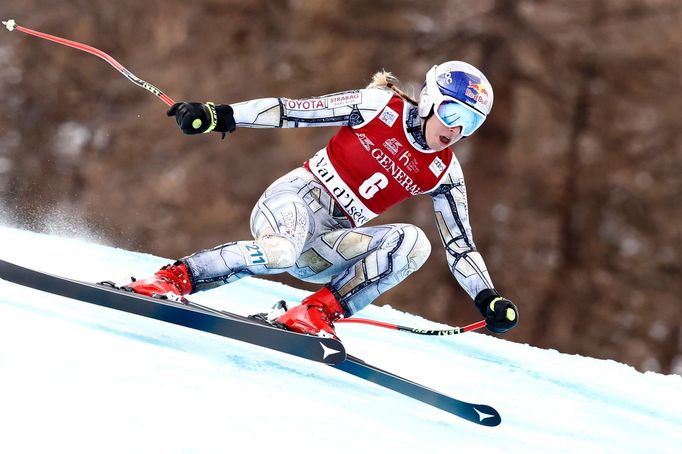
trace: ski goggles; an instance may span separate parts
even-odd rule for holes
[[[486,118],[484,115],[451,98],[446,98],[439,104],[435,110],[436,117],[440,120],[442,124],[449,128],[458,126],[462,127],[461,136],[468,136],[472,134],[482,125]]]

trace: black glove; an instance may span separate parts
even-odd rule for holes
[[[486,319],[486,328],[492,332],[497,333],[503,333],[515,327],[518,323],[518,311],[515,305],[507,299],[502,297],[493,289],[484,289],[475,297],[475,305]]]
[[[233,110],[230,105],[216,105],[210,102],[204,104],[200,103],[193,103],[183,102],[181,103],[175,103],[167,112],[167,116],[174,116],[178,125],[184,134],[196,134],[214,131],[223,132],[233,132],[236,128],[235,121],[233,115]]]

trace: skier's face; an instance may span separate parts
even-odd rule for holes
[[[426,120],[425,137],[427,144],[432,150],[439,151],[455,143],[462,137],[461,134],[462,129],[461,126],[455,126],[450,128],[446,126],[433,115]]]

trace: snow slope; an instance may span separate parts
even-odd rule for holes
[[[379,366],[466,401],[491,405],[502,414],[502,424],[495,428],[480,427],[439,410],[328,367],[216,336],[31,290],[0,280],[0,453],[207,453],[230,452],[404,453],[425,452],[542,453],[682,453],[682,377],[638,372],[627,365],[535,348],[478,333],[433,339],[361,325],[338,325],[338,331],[349,352]],[[0,226],[0,258],[37,269],[89,281],[110,279],[124,283],[129,275],[146,276],[169,260],[76,240]],[[245,314],[266,310],[277,300],[299,301],[307,292],[268,281],[249,279],[194,296],[197,302]],[[441,325],[386,307],[370,306],[360,315],[406,325],[432,327]]]

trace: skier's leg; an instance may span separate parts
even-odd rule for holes
[[[297,195],[307,182],[298,176],[299,172],[293,172],[274,183],[260,198],[252,213],[251,220],[251,230],[256,240],[231,242],[212,249],[197,252],[161,269],[150,278],[137,280],[128,284],[126,288],[137,293],[154,296],[161,295],[177,299],[187,294],[209,289],[224,284],[233,282],[245,276],[282,273],[293,265],[301,251],[308,236],[309,214],[305,202]]]
[[[251,216],[251,227],[256,240],[231,242],[212,249],[198,252],[182,259],[190,271],[193,292],[205,290],[224,284],[233,282],[246,276],[282,273],[294,265],[303,248],[308,231],[309,219],[305,205],[295,192],[278,192],[271,195],[267,193],[260,199]]]
[[[325,287],[306,298],[300,306],[295,306],[277,320],[294,331],[312,334],[336,336],[332,322],[342,317],[349,317],[368,305],[380,295],[396,285],[423,265],[430,253],[430,243],[421,229],[408,223],[381,226],[339,230],[327,233],[311,243],[299,260],[296,268],[292,268],[289,272],[313,281],[326,277],[331,279]],[[328,267],[315,275],[308,275],[311,264],[320,267],[320,263],[328,263]],[[312,261],[303,260],[313,257]]]
[[[347,268],[343,273],[333,278],[329,285],[330,290],[347,310],[346,316],[351,316],[367,306],[381,295],[401,282],[423,265],[429,256],[431,249],[431,245],[423,231],[414,225],[406,224],[395,224],[382,226],[354,229],[358,233],[378,235],[381,240],[379,247],[375,248],[367,255]]]

